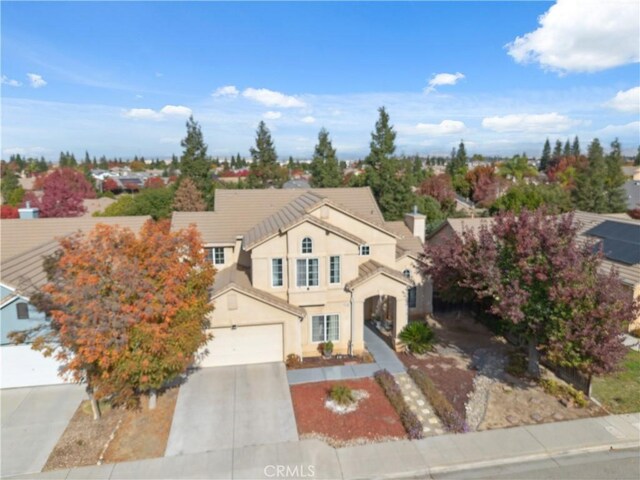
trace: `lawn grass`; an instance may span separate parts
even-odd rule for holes
[[[612,374],[594,378],[592,388],[592,395],[606,407],[611,413],[623,413],[640,412],[640,352],[630,350],[625,357],[621,366],[621,370]]]

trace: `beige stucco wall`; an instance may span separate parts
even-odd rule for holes
[[[221,295],[214,300],[215,310],[209,314],[210,328],[223,327],[229,327],[233,325],[246,326],[272,324],[282,324],[284,336],[284,361],[287,355],[293,353],[301,356],[301,335],[300,320],[297,316],[239,292],[231,290]]]
[[[415,260],[408,256],[405,256],[397,260],[395,269],[403,273],[407,268],[411,273],[410,279],[415,283],[417,289],[416,302],[416,308],[409,308],[409,316],[412,318],[416,318],[423,317],[427,314],[433,312],[432,303],[432,284],[431,280],[422,276],[417,267]]]
[[[639,314],[636,318],[629,326],[629,331],[631,331],[636,329],[640,329],[640,312]],[[636,284],[632,291],[633,291],[633,298],[636,300],[640,300],[640,284]]]

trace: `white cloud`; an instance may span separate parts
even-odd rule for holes
[[[594,72],[640,61],[640,21],[640,3],[636,0],[616,0],[596,1],[574,0],[558,0],[539,20],[540,27],[534,31],[518,37],[512,42],[506,45],[509,54],[517,63],[525,63],[538,62],[543,68],[563,73],[572,72]]]
[[[618,136],[628,134],[637,136],[640,131],[640,121],[636,121],[623,125],[608,125],[597,132],[598,134],[605,135]]]
[[[235,97],[239,94],[239,90],[233,85],[229,85],[227,86],[223,86],[216,89],[212,94],[213,97]]]
[[[550,133],[563,131],[579,123],[564,115],[553,112],[544,114],[513,114],[501,116],[485,117],[482,121],[482,126],[487,129],[497,132],[529,132]]]
[[[429,81],[427,86],[424,91],[427,94],[435,90],[436,86],[449,85],[454,85],[460,80],[464,79],[465,75],[459,72],[454,74],[448,73],[444,73],[434,74],[432,78]]]
[[[312,116],[306,116],[301,119],[302,124],[303,123],[310,124],[315,123],[316,119]]]
[[[43,78],[41,75],[32,73],[27,73],[27,76],[30,82],[30,86],[33,88],[39,88],[43,87],[47,85],[47,83]]]
[[[160,111],[161,114],[166,116],[185,117],[192,115],[192,110],[188,107],[177,105],[165,105]]]
[[[307,106],[304,102],[295,97],[286,95],[279,92],[266,89],[261,89],[247,88],[241,93],[244,97],[267,106],[273,106],[283,108],[299,108]]]
[[[13,79],[9,79],[6,75],[2,75],[1,80],[1,84],[6,85],[13,87],[19,87],[23,84],[17,80]]]
[[[278,119],[282,117],[282,113],[281,112],[273,111],[268,111],[263,114],[263,118],[269,120],[273,120]]]
[[[638,112],[640,109],[640,85],[639,87],[635,87],[625,91],[618,91],[614,98],[607,103],[607,106],[619,111],[626,112]]]
[[[167,105],[158,111],[147,108],[135,108],[125,111],[122,115],[128,118],[150,120],[162,120],[168,117],[185,117],[192,114],[192,110],[188,107],[171,105]]]
[[[415,126],[415,130],[419,133],[435,136],[451,135],[453,134],[462,133],[466,128],[464,122],[453,120],[442,120],[439,124],[419,123]]]

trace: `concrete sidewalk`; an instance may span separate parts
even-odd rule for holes
[[[635,448],[640,448],[640,414],[630,414],[562,422],[456,435],[444,435],[416,441],[398,441],[335,449],[317,440],[313,440],[219,450],[204,453],[58,471],[13,478],[45,478],[68,479],[77,478],[110,479],[227,478],[240,479],[281,478],[356,479],[410,477],[427,477],[433,474],[543,459],[565,454]]]
[[[364,332],[364,337],[366,348],[370,352],[374,359],[374,363],[356,365],[290,370],[287,373],[288,383],[292,385],[315,382],[354,379],[370,377],[378,370],[386,369],[392,374],[404,373],[406,369],[393,350],[381,339],[365,325]]]

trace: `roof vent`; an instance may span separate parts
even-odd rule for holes
[[[39,216],[39,209],[34,207],[31,207],[31,205],[29,201],[27,201],[24,208],[22,208],[18,209],[20,219],[37,219]]]

